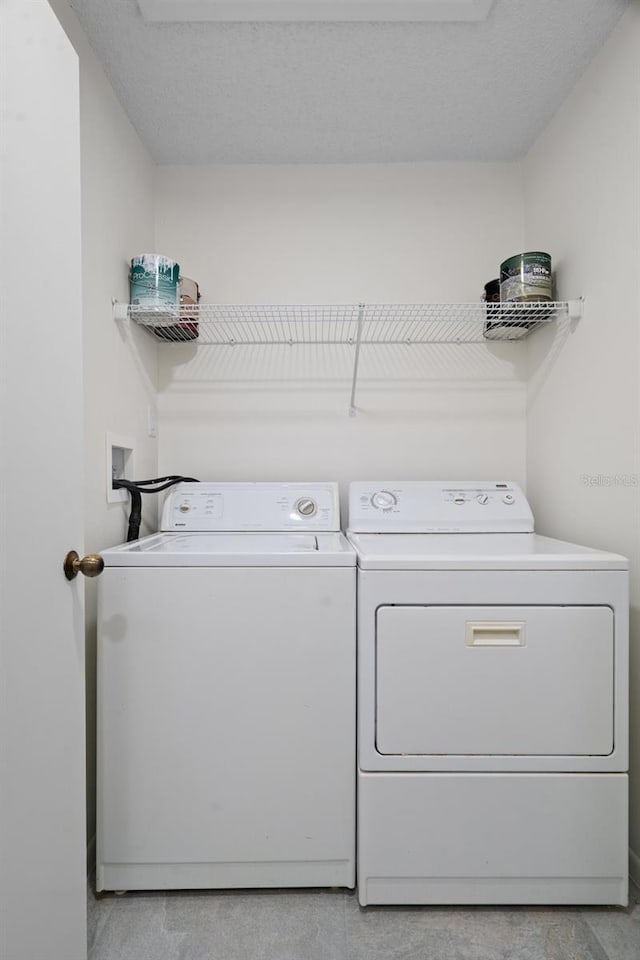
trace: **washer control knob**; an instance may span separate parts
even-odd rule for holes
[[[503,495],[503,502],[508,505],[512,505],[515,501],[515,497],[511,494],[508,493]]]
[[[299,515],[306,517],[313,517],[317,511],[317,504],[312,498],[301,498],[295,503],[295,508]]]
[[[456,494],[453,499],[455,504],[459,505],[463,505],[466,501],[464,495],[462,494]]]
[[[479,494],[476,499],[478,503],[482,505],[486,505],[488,502],[489,498],[487,494]]]
[[[181,504],[179,508],[180,512],[184,513],[189,512],[190,508],[188,504]]]
[[[397,503],[397,497],[389,491],[381,490],[372,495],[371,500],[372,505],[377,509],[388,510],[392,509]]]

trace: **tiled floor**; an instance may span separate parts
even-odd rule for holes
[[[640,960],[640,891],[632,887],[629,908],[529,908],[381,907],[359,908],[355,894],[344,891],[176,892],[97,897],[89,890],[89,960]]]

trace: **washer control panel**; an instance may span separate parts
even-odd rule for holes
[[[348,529],[354,532],[438,532],[533,532],[533,517],[527,500],[519,487],[510,481],[357,481],[350,484]]]
[[[226,482],[219,483],[203,482],[199,483],[183,483],[171,488],[164,502],[161,525],[163,531],[187,530],[197,532],[236,531],[340,531],[338,484],[331,482],[316,483]]]

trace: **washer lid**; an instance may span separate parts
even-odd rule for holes
[[[445,570],[449,569],[472,570],[488,569],[499,570],[628,570],[628,561],[625,557],[534,534],[364,534],[351,532],[347,535],[358,553],[358,564],[361,569],[382,570]]]
[[[101,551],[106,567],[267,566],[355,566],[355,552],[344,536],[339,533],[165,533],[152,534],[145,538]]]

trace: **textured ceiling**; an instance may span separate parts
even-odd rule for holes
[[[560,105],[629,4],[629,0],[497,0],[486,21],[478,23],[214,23],[194,24],[144,23],[135,0],[69,0],[131,120],[157,164],[406,162],[410,161],[511,160],[523,155]]]

